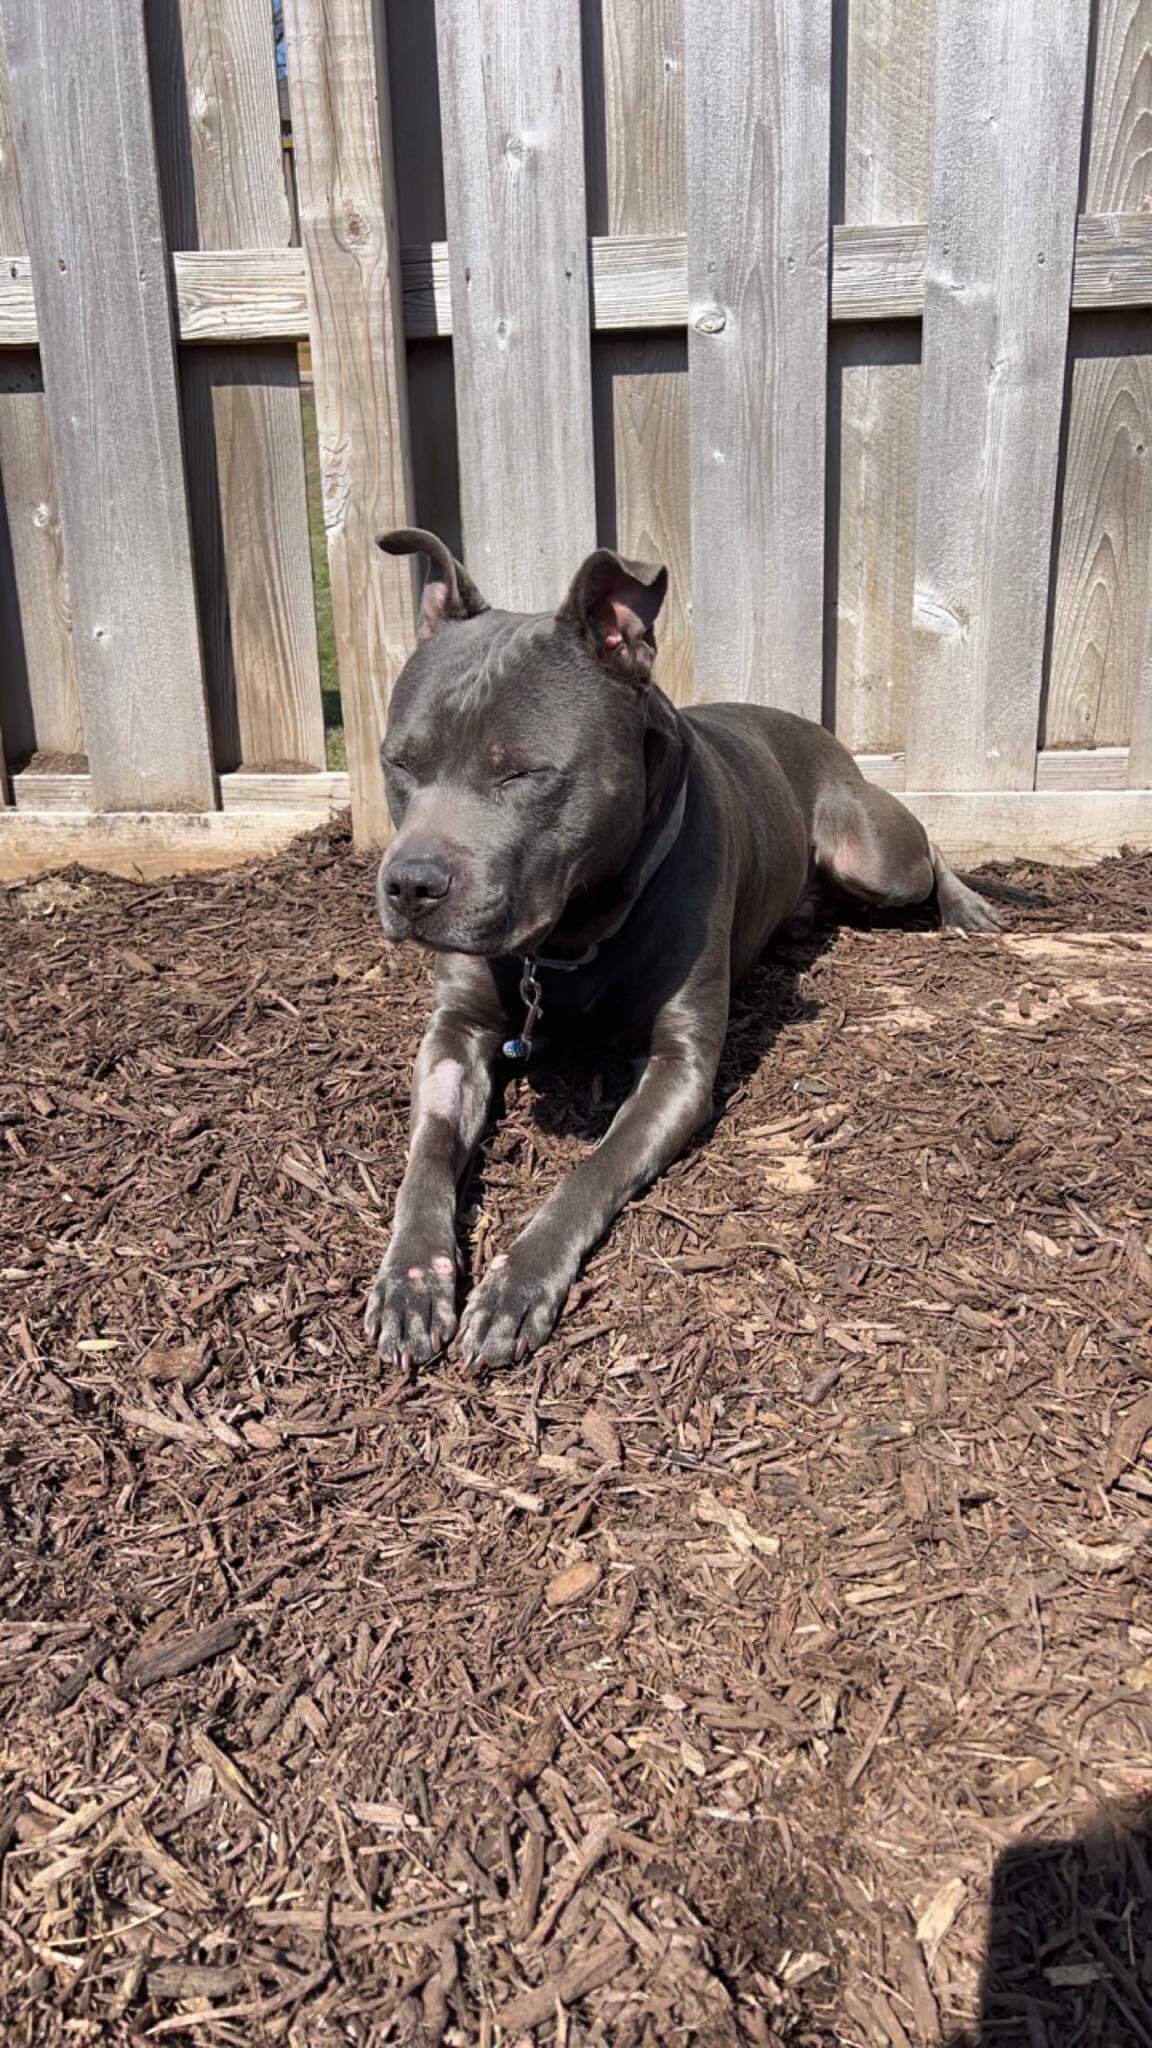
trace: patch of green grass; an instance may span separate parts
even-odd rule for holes
[[[320,674],[323,700],[327,766],[331,770],[346,770],[347,756],[339,689],[329,567],[324,524],[314,393],[306,386],[300,394],[305,453],[306,483]]]

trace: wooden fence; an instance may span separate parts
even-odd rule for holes
[[[411,568],[376,554],[375,531],[415,519],[451,539],[495,602],[551,607],[596,539],[670,564],[661,676],[674,697],[751,696],[825,719],[955,852],[1081,857],[1152,837],[1152,0],[458,0],[285,0],[294,193],[288,191],[270,0],[0,0],[0,733],[0,873],[80,858],[152,872],[259,852],[350,801],[361,844],[386,831],[376,754],[389,688],[412,637]],[[297,365],[310,344],[348,773],[327,770]]]

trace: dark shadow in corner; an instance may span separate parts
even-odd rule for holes
[[[1133,1809],[1107,1812],[1080,1835],[1066,1840],[1039,1840],[1016,1844],[1001,1854],[993,1874],[977,2029],[952,2034],[946,2048],[1152,2048],[1152,1801],[1151,1797]]]

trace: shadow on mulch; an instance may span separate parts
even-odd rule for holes
[[[1034,1840],[1012,1846],[998,1858],[992,1881],[977,2033],[954,2034],[948,2048],[1015,2048],[1023,2040],[1050,2048],[1081,2042],[1095,2048],[1145,2048],[1152,2040],[1152,1804],[1151,1800],[1134,1809],[1102,1814],[1096,1826],[1071,1840]]]
[[[600,1143],[635,1083],[634,1063],[593,1038],[589,1043],[585,1026],[578,1024],[565,1033],[542,1041],[538,1055],[526,1070],[504,1069],[498,1079],[492,1114],[466,1183],[463,1208],[482,1200],[486,1190],[485,1161],[517,1081],[523,1080],[531,1124],[547,1139],[575,1140],[586,1146]],[[717,1126],[756,1075],[786,1026],[815,1019],[819,1005],[802,992],[802,983],[823,951],[835,942],[837,926],[830,922],[801,942],[770,947],[734,994],[728,1031],[714,1092],[713,1113],[682,1156],[708,1145]],[[815,1092],[828,1093],[822,1083]]]

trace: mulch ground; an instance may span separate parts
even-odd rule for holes
[[[1048,906],[1013,913],[1007,939],[861,925],[766,963],[736,1003],[716,1129],[617,1223],[541,1356],[501,1378],[471,1379],[454,1360],[402,1381],[378,1367],[360,1325],[402,1161],[409,1071],[427,1005],[426,963],[381,947],[367,868],[334,830],[248,871],[143,886],[71,872],[0,900],[0,1254],[6,1310],[0,1395],[0,1999],[6,2043],[548,2044],[1041,2048],[1152,2043],[1152,1212],[1152,855],[1040,877]],[[482,1265],[610,1116],[621,1078],[611,1064],[554,1066],[514,1084],[467,1201],[471,1258]]]

